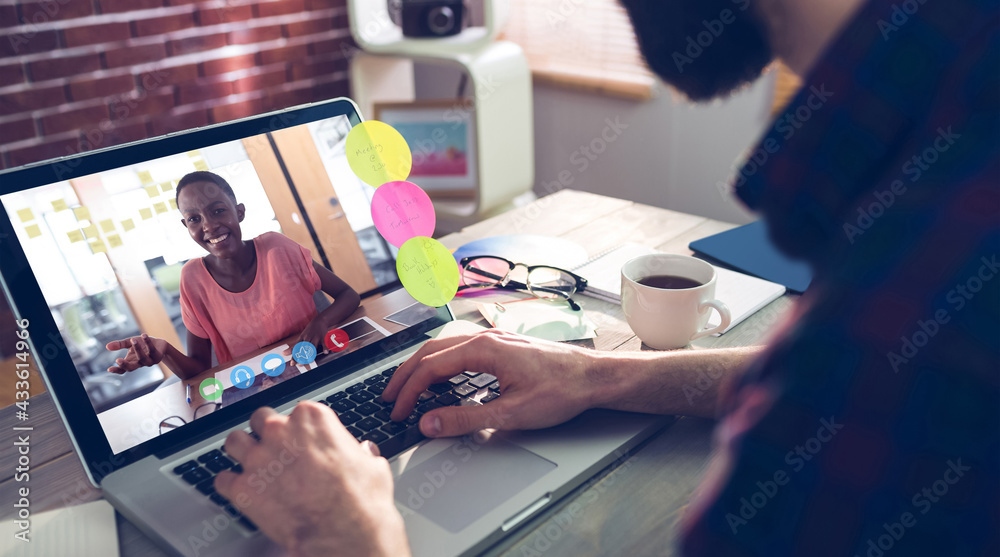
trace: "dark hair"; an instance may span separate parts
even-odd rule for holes
[[[228,182],[222,177],[214,173],[207,171],[196,171],[188,174],[181,178],[176,187],[176,200],[179,204],[179,196],[183,188],[192,183],[201,182],[206,182],[215,184],[230,198],[235,202],[237,201],[234,191]]]
[[[641,51],[649,67],[666,82],[694,101],[701,101],[724,95],[756,80],[774,57],[763,19],[757,12],[756,0],[620,0],[628,13]]]

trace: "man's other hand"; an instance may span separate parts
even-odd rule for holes
[[[402,518],[393,503],[393,481],[387,461],[376,455],[378,449],[369,443],[359,444],[338,420],[334,412],[319,403],[301,402],[288,417],[264,406],[252,414],[250,424],[259,441],[242,431],[231,432],[225,443],[225,451],[242,465],[243,473],[221,472],[215,480],[216,490],[231,501],[267,535],[297,557],[338,555],[407,556],[409,550]]]
[[[593,369],[594,360],[599,357],[595,352],[567,345],[533,339],[494,329],[475,334],[428,341],[414,355],[398,368],[382,395],[386,401],[395,401],[392,420],[403,420],[411,413],[419,396],[430,384],[447,381],[451,377],[466,371],[489,373],[498,377],[502,396],[486,405],[465,407],[447,407],[430,411],[421,418],[420,430],[429,437],[445,437],[462,435],[486,428],[505,429],[536,429],[557,425],[574,417],[591,406],[593,387],[588,371]]]

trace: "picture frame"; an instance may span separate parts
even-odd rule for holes
[[[387,123],[399,131],[410,147],[413,158],[413,166],[408,180],[420,186],[433,199],[470,199],[476,196],[478,188],[478,163],[474,110],[471,98],[420,100],[408,102],[375,103],[373,107],[374,119]]]

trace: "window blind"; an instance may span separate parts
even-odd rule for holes
[[[523,46],[536,82],[573,86],[614,95],[637,99],[646,99],[650,97],[656,81],[639,52],[634,33],[625,10],[614,0],[511,0],[511,13],[502,37]]]

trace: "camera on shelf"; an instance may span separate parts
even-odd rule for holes
[[[463,0],[388,0],[389,12],[402,29],[403,35],[408,37],[431,38],[450,36],[460,33],[463,27],[464,9]]]

